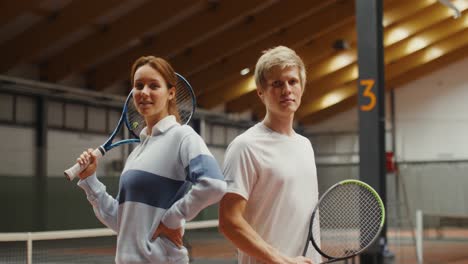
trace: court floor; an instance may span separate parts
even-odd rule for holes
[[[442,233],[435,234],[434,231],[428,231],[425,236],[423,244],[424,260],[424,264],[468,264],[468,229],[450,229],[441,231]],[[211,239],[195,240],[192,241],[193,245],[191,250],[196,264],[207,263],[236,263],[236,249],[226,240],[215,235]],[[418,264],[414,242],[411,236],[411,232],[396,232],[388,231],[389,251],[394,255],[394,259],[388,260],[388,264],[394,263],[397,264]],[[359,263],[357,259],[355,263]]]
[[[101,237],[101,238],[81,240],[54,240],[35,243],[33,247],[33,263],[63,264],[78,263],[113,263],[115,252],[115,237]],[[468,229],[426,230],[423,243],[424,259],[424,264],[468,264]],[[191,253],[192,263],[197,264],[236,264],[236,248],[218,232],[216,228],[205,230],[186,232],[186,246]],[[391,231],[387,232],[390,252],[394,254],[394,258],[389,260],[384,264],[417,264],[415,245],[409,231]],[[26,263],[24,242],[8,242],[8,244],[0,244],[0,263],[13,264]],[[354,263],[359,263],[358,257]]]

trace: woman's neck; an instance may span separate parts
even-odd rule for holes
[[[163,115],[161,115],[145,117],[145,120],[147,128],[147,135],[152,135],[152,130],[155,125],[160,121],[169,115],[167,114]]]

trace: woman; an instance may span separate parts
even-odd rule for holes
[[[107,226],[117,232],[116,263],[188,263],[188,253],[182,242],[185,220],[191,220],[204,208],[219,201],[225,192],[226,185],[219,167],[201,137],[189,126],[179,124],[176,103],[176,85],[177,78],[174,71],[168,62],[160,58],[149,56],[137,59],[132,67],[131,80],[133,87],[133,97],[136,108],[146,121],[146,126],[140,134],[141,143],[132,151],[127,160],[120,179],[119,193],[116,199],[107,194],[104,186],[96,176],[97,159],[92,153],[92,148],[84,152],[77,160],[80,165],[87,168],[80,174],[79,186],[84,189],[98,219]]]

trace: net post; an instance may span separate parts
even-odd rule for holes
[[[416,235],[416,246],[417,262],[418,264],[422,264],[423,262],[423,211],[418,209],[416,212],[416,231],[415,229]]]
[[[32,264],[32,236],[31,232],[28,232],[27,235],[27,264]]]

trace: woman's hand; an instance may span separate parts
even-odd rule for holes
[[[181,248],[183,246],[183,242],[182,237],[183,236],[182,232],[182,228],[175,229],[171,229],[166,226],[161,222],[152,237],[153,240],[160,236],[164,236],[174,243],[177,247]]]
[[[87,149],[89,150],[83,152],[77,160],[77,162],[80,166],[85,168],[82,172],[78,174],[79,178],[83,180],[95,173],[95,172],[97,168],[97,159],[95,155],[93,153],[93,149]]]

